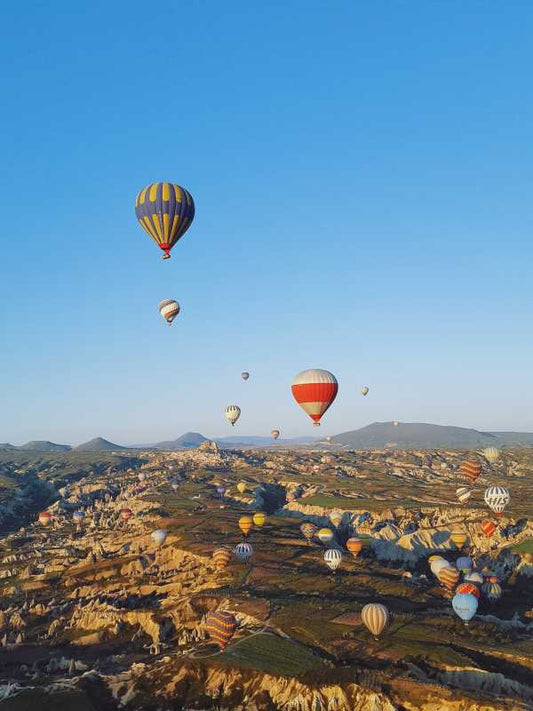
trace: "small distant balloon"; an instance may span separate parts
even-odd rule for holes
[[[253,515],[252,519],[254,525],[258,527],[262,527],[265,523],[267,519],[267,515],[263,512],[257,512]]]
[[[335,571],[340,565],[342,561],[342,553],[337,549],[327,549],[324,554],[324,560],[326,564],[331,570]]]
[[[159,304],[159,310],[161,315],[166,322],[170,326],[176,317],[180,312],[180,307],[178,302],[172,299],[164,299]]]
[[[249,372],[245,372],[247,371],[243,372],[242,372],[241,376],[244,381],[248,380],[250,376]]]
[[[492,463],[496,462],[499,458],[500,454],[499,450],[495,447],[489,447],[485,449],[482,452],[484,456],[490,463]]]
[[[253,524],[253,518],[250,516],[241,516],[238,522],[238,526],[244,535],[247,536],[252,528]]]
[[[241,409],[236,405],[229,405],[225,410],[225,416],[228,421],[233,427],[241,415]]]
[[[271,433],[272,436],[274,440],[276,440],[278,439],[280,435],[280,431],[277,429],[273,429]]]
[[[366,396],[368,394],[369,390],[370,389],[366,386],[363,386],[360,391],[363,396]]]
[[[253,554],[253,549],[250,543],[244,542],[236,545],[234,552],[236,557],[241,561],[246,562],[250,559]]]
[[[163,545],[168,535],[167,530],[163,529],[155,529],[151,534],[152,541],[158,546]]]

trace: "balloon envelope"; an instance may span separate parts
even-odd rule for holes
[[[361,612],[361,619],[367,628],[375,637],[379,637],[389,622],[389,613],[387,609],[384,605],[377,603],[371,603],[364,606]]]
[[[220,547],[215,550],[213,554],[213,561],[216,569],[220,571],[225,569],[230,561],[232,556],[232,552],[228,548],[224,547]]]
[[[178,185],[164,182],[149,185],[140,191],[136,198],[135,205],[136,216],[140,224],[150,237],[160,248],[164,253],[163,258],[169,258],[171,249],[186,232],[194,219],[195,209],[193,198],[188,191]]]
[[[253,555],[253,549],[250,543],[243,542],[238,544],[237,545],[234,550],[236,557],[240,560],[245,562]]]
[[[241,530],[246,537],[252,528],[253,524],[253,518],[249,516],[241,516],[238,522],[238,525]]]
[[[159,304],[159,310],[161,315],[166,322],[171,325],[173,321],[180,312],[180,307],[177,301],[170,299],[164,299]]]
[[[248,380],[250,376],[251,375],[247,372],[242,372],[241,376],[244,381]]]
[[[340,565],[342,561],[342,554],[339,550],[335,549],[327,549],[324,554],[324,560],[328,566],[332,570],[336,570]]]
[[[486,489],[484,497],[485,502],[490,509],[498,516],[501,516],[503,512],[510,500],[510,493],[506,488],[498,486],[492,486]]]
[[[321,542],[325,544],[329,543],[333,540],[334,536],[333,532],[328,528],[323,528],[318,531],[317,536]]]
[[[227,645],[233,636],[237,627],[237,622],[235,616],[228,611],[219,611],[207,614],[206,622],[207,630],[212,640],[223,650]]]
[[[239,418],[241,413],[241,409],[236,405],[230,405],[226,407],[224,414],[227,420],[233,427]]]
[[[304,370],[294,378],[291,388],[294,399],[311,418],[315,425],[319,425],[321,418],[336,398],[338,390],[338,383],[334,375],[326,370],[318,369]]]
[[[368,394],[369,390],[369,388],[365,386],[361,388],[361,393],[364,397],[365,396]]]
[[[463,621],[468,622],[476,613],[478,605],[478,599],[472,594],[458,593],[454,595],[452,602],[452,606],[455,612]]]
[[[151,533],[151,537],[153,541],[157,546],[161,546],[165,541],[167,537],[168,533],[165,529],[156,529]]]

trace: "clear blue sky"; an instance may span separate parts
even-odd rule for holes
[[[337,402],[323,420],[322,434],[335,433],[380,420],[422,421],[494,429],[533,430],[532,319],[533,141],[532,64],[533,6],[530,2],[280,1],[97,2],[31,2],[3,6],[0,21],[2,171],[0,176],[2,248],[0,266],[0,442],[39,439],[77,443],[99,434],[119,443],[149,442],[196,430],[208,435],[267,433],[276,426],[287,436],[317,433],[289,395],[292,376],[308,367],[333,370],[341,384]],[[196,220],[167,263],[136,222],[132,202],[141,186],[161,179],[176,182],[191,190],[197,205]],[[159,317],[157,301],[168,296],[181,302],[182,312],[170,330]],[[233,432],[221,413],[228,403],[239,403],[244,414]],[[366,383],[372,390],[365,400],[358,391]],[[246,384],[239,377],[244,368],[253,374]]]

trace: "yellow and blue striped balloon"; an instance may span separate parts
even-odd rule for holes
[[[164,252],[163,259],[169,258],[171,249],[189,228],[194,218],[195,212],[194,200],[188,191],[178,185],[164,182],[151,184],[141,190],[136,198],[135,209],[137,218],[142,227]]]

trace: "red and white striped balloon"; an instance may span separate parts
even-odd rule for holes
[[[321,417],[331,405],[335,399],[338,391],[338,383],[335,377],[331,372],[320,369],[310,369],[299,373],[294,379],[291,387],[293,396],[296,401],[311,418],[314,422],[314,426],[319,426]]]

